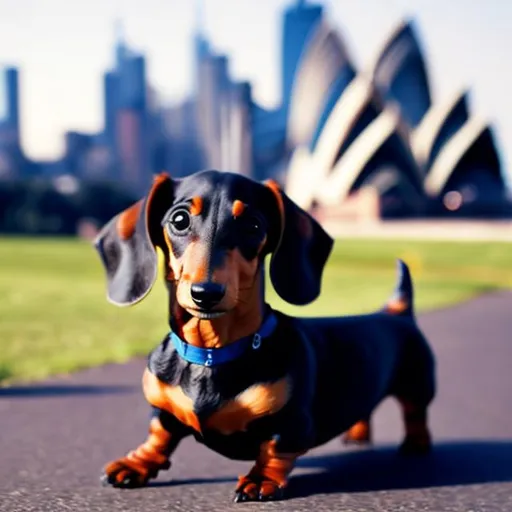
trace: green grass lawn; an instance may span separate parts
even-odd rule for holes
[[[75,240],[19,239],[1,238],[0,246],[0,382],[30,380],[107,362],[122,362],[135,355],[145,354],[162,339],[167,330],[166,320],[167,302],[163,285],[160,281],[145,301],[132,308],[118,308],[106,302],[103,269],[94,250],[87,242]],[[381,306],[395,285],[395,257],[401,257],[409,263],[415,283],[417,309],[421,311],[446,306],[490,291],[512,286],[512,245],[497,243],[465,243],[343,240],[337,243],[325,272],[321,299],[305,308],[289,307],[277,298],[269,285],[267,293],[273,305],[290,313],[310,316],[321,314],[329,315],[366,312]]]

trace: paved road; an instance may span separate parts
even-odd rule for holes
[[[50,381],[34,387],[0,390],[0,511],[109,511],[223,511],[227,510],[352,511],[462,511],[467,512],[512,511],[512,292],[487,296],[452,309],[422,315],[420,323],[431,340],[438,357],[439,395],[432,409],[432,427],[437,444],[434,453],[423,461],[403,460],[396,455],[395,446],[400,440],[402,429],[396,405],[391,400],[381,405],[375,419],[376,446],[371,450],[346,450],[337,440],[312,452],[302,459],[293,474],[287,502],[261,504],[232,504],[231,499],[236,476],[248,470],[249,464],[229,461],[190,441],[182,444],[175,456],[173,468],[150,487],[142,490],[118,490],[99,487],[98,474],[104,462],[123,454],[143,440],[147,426],[147,411],[139,384],[144,361],[87,370],[69,378]]]

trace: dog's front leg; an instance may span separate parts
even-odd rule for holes
[[[288,478],[295,465],[297,458],[305,454],[313,444],[313,424],[310,415],[303,410],[297,414],[287,413],[287,425],[280,435],[275,436],[272,440],[262,443],[256,463],[247,475],[239,477],[238,484],[235,490],[235,502],[248,501],[264,501],[281,499],[288,482]]]
[[[167,470],[170,466],[169,458],[179,443],[187,434],[186,430],[173,418],[163,411],[155,410],[156,414],[152,417],[149,428],[149,434],[145,442],[125,456],[106,465],[101,480],[106,485],[111,485],[115,487],[130,488],[145,486],[150,478],[155,478],[160,470]]]
[[[289,475],[294,467],[296,458],[306,452],[292,453],[282,453],[278,451],[276,441],[273,440],[262,444],[259,456],[254,466],[246,476],[239,477],[235,498],[235,502],[246,501],[262,501],[280,499],[287,484]]]

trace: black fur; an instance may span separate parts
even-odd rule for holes
[[[214,367],[204,367],[189,363],[180,358],[168,337],[149,355],[148,368],[159,380],[172,385],[180,385],[186,395],[194,401],[195,411],[202,425],[221,403],[233,398],[254,384],[272,382],[288,376],[293,383],[293,396],[287,405],[276,415],[256,420],[250,424],[246,433],[238,433],[226,436],[219,434],[212,430],[203,430],[201,437],[190,429],[189,434],[196,435],[197,439],[216,451],[231,458],[245,460],[254,460],[263,441],[271,439],[276,434],[280,436],[280,444],[284,452],[295,452],[306,448],[313,440],[313,435],[309,408],[312,402],[314,389],[312,383],[314,368],[310,352],[311,348],[307,339],[296,328],[293,320],[277,312],[279,320],[278,326],[272,336],[264,340],[260,349],[256,350],[249,349],[244,356],[234,361]],[[300,428],[296,428],[296,421],[300,421]]]
[[[277,292],[285,300],[293,304],[306,304],[314,300],[320,292],[321,273],[332,247],[333,241],[314,219],[295,205],[285,194],[280,193],[286,214],[283,219],[275,195],[270,188],[237,174],[212,171],[205,171],[180,180],[162,179],[153,187],[151,196],[145,200],[133,237],[128,240],[121,240],[116,231],[117,216],[103,228],[95,242],[107,272],[109,298],[118,305],[128,305],[138,302],[149,292],[155,281],[157,260],[153,246],[165,247],[161,227],[167,226],[175,255],[179,257],[192,239],[196,238],[208,246],[211,256],[209,272],[222,258],[224,251],[237,247],[247,259],[253,258],[259,245],[266,235],[266,243],[261,258],[272,252],[270,275]],[[177,210],[189,207],[192,197],[206,197],[201,214],[191,217],[190,229],[185,233],[178,233],[169,226],[169,220]],[[235,199],[247,204],[247,210],[241,218],[233,218],[232,206]],[[309,237],[300,236],[299,226],[309,224]],[[252,229],[254,218],[260,222],[259,230]],[[298,282],[297,274],[303,276]]]
[[[194,400],[196,413],[203,423],[222,401],[231,399],[253,384],[276,381],[287,374],[291,377],[294,397],[279,414],[252,422],[247,432],[225,436],[206,430],[200,436],[191,431],[199,441],[225,456],[235,459],[254,459],[262,442],[278,434],[280,450],[286,453],[299,452],[322,444],[344,432],[360,419],[369,417],[378,404],[388,396],[396,396],[426,408],[435,395],[434,366],[433,353],[411,317],[391,316],[385,313],[338,318],[298,319],[278,313],[278,327],[273,335],[266,340],[259,351],[251,351],[238,360],[213,368],[201,367],[183,361],[170,343],[165,340],[149,357],[148,369],[164,382],[181,386],[186,394]]]
[[[276,438],[279,453],[300,453],[324,443],[344,432],[361,419],[367,418],[384,398],[391,395],[425,410],[435,395],[435,359],[414,318],[412,281],[406,264],[399,262],[399,276],[392,302],[395,307],[374,314],[339,318],[297,319],[277,312],[277,328],[258,350],[250,350],[237,360],[214,367],[204,367],[188,363],[180,357],[167,337],[149,356],[148,370],[162,382],[180,388],[192,403],[201,428],[199,433],[181,424],[166,411],[155,410],[163,425],[179,438],[189,435],[230,459],[256,460],[263,442]],[[208,275],[218,264],[227,250],[237,247],[246,260],[253,260],[259,252],[260,268],[266,255],[271,254],[270,278],[279,295],[292,304],[305,304],[315,299],[320,292],[322,272],[333,242],[317,222],[280,191],[235,174],[206,171],[181,180],[162,179],[155,185],[146,202],[132,239],[119,241],[114,220],[99,235],[97,245],[106,268],[109,292],[119,304],[140,300],[151,288],[156,272],[155,246],[165,247],[162,228],[167,230],[175,256],[181,256],[190,242],[200,240],[209,250]],[[225,435],[207,428],[207,419],[223,404],[254,385],[271,383],[287,377],[292,384],[289,401],[277,413],[251,421],[246,431]],[[173,216],[181,209],[187,210],[195,196],[203,198],[201,213],[173,224]],[[243,216],[233,216],[233,203],[237,199],[245,204]],[[172,302],[172,286],[167,282]]]

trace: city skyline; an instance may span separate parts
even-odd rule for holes
[[[169,7],[153,0],[145,1],[143,18],[135,2],[124,2],[104,1],[101,6],[93,0],[85,10],[72,12],[61,0],[47,0],[37,3],[23,0],[16,4],[0,0],[0,9],[6,13],[0,21],[2,38],[11,38],[11,45],[0,44],[0,62],[20,66],[22,145],[30,157],[47,159],[62,155],[64,130],[93,131],[101,128],[103,105],[101,76],[113,63],[114,19],[122,19],[127,40],[131,46],[143,52],[148,59],[148,81],[167,103],[176,103],[188,95],[192,88],[192,39],[197,23],[195,6],[172,3]],[[511,71],[504,65],[504,40],[511,37],[505,30],[507,15],[512,9],[496,1],[488,3],[482,11],[470,6],[461,10],[459,1],[444,7],[443,17],[438,16],[442,3],[438,1],[428,3],[417,0],[412,11],[405,9],[403,1],[393,1],[386,10],[375,8],[362,24],[362,6],[322,2],[331,14],[330,20],[342,30],[356,62],[364,69],[395,24],[407,14],[415,16],[431,73],[435,100],[441,101],[466,85],[471,88],[471,100],[479,113],[495,124],[506,170],[510,169],[510,155],[506,150],[512,140],[512,106],[505,103]],[[230,68],[234,77],[252,82],[255,100],[267,106],[275,106],[281,99],[279,73],[280,15],[290,1],[263,0],[257,4],[227,0],[204,1],[203,25],[215,49],[230,55]],[[33,40],[14,33],[13,29],[29,20],[42,22],[33,31],[32,38],[55,25],[59,27],[56,34],[37,45]],[[68,40],[68,49],[56,54],[50,50]],[[90,37],[84,27],[100,30],[95,37]],[[157,29],[166,23],[169,28],[164,34]],[[175,64],[163,65],[161,57]],[[251,19],[252,26],[239,22]],[[50,18],[52,8],[57,20]],[[364,5],[377,5],[374,0]],[[178,29],[170,35],[170,28]],[[499,72],[501,80],[494,79]],[[44,92],[47,100],[40,99]],[[34,64],[36,56],[42,57]]]

